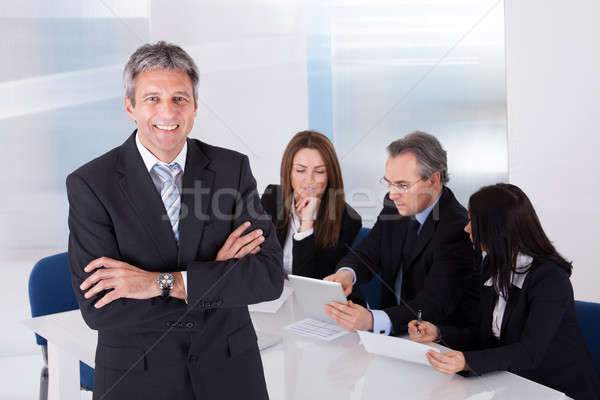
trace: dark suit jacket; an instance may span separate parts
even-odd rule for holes
[[[66,178],[69,203],[69,260],[74,288],[84,319],[90,327],[99,331],[96,359],[94,398],[107,394],[106,398],[190,398],[192,390],[196,398],[268,398],[256,338],[247,305],[278,298],[283,288],[282,253],[271,221],[263,212],[247,157],[239,153],[209,145],[189,138],[183,182],[179,245],[175,240],[164,206],[136,147],[134,132],[125,143],[81,167]],[[158,297],[146,300],[120,299],[97,310],[92,306],[103,294],[86,300],[78,286],[90,275],[82,270],[90,261],[101,256],[115,258],[149,271],[187,271],[187,305],[182,299]],[[253,221],[252,229],[261,228],[266,239],[259,253],[238,260],[214,261],[218,251],[230,233],[245,220]]]
[[[407,323],[416,318],[415,311],[422,310],[424,319],[431,321],[450,321],[461,326],[468,326],[476,318],[477,312],[479,284],[478,274],[473,266],[473,257],[472,244],[463,229],[467,222],[466,210],[458,203],[450,189],[444,187],[439,200],[423,225],[414,246],[406,257],[408,261],[403,265],[402,298],[405,303],[398,305],[394,289],[395,281],[403,259],[403,246],[412,217],[403,217],[399,215],[394,204],[387,194],[384,200],[384,206],[373,228],[354,252],[350,253],[339,262],[337,268],[350,267],[355,271],[358,283],[368,282],[377,274],[381,274],[382,283],[382,308],[388,315],[392,323],[392,335],[407,333]]]
[[[452,327],[440,327],[442,338],[448,345],[458,349],[472,349],[463,353],[472,373],[480,375],[492,371],[506,370],[560,391],[575,399],[600,399],[600,382],[585,345],[576,317],[572,287],[567,272],[551,261],[543,262],[538,261],[533,264],[524,281],[521,289],[515,286],[511,287],[502,322],[499,340],[492,333],[493,312],[498,296],[493,287],[481,285],[481,302],[478,323],[469,329]],[[491,275],[483,273],[486,281]]]
[[[336,247],[316,250],[314,234],[300,241],[293,240],[292,253],[292,274],[318,279],[322,279],[335,272],[335,267],[340,259],[347,254],[363,224],[360,215],[347,203],[342,218],[340,236]],[[276,232],[280,245],[284,246],[288,231],[288,226],[281,225],[284,219],[284,200],[281,186],[272,184],[265,189],[261,199],[265,212],[270,215],[276,228]],[[364,297],[359,288],[355,288],[349,298],[356,303],[366,305]]]

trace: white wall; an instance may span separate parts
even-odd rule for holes
[[[305,21],[302,0],[273,1],[255,0],[209,0],[200,2],[192,0],[174,2],[170,0],[151,0],[151,41],[164,40],[175,42],[185,48],[195,60],[200,70],[199,113],[190,136],[211,144],[237,150],[249,156],[252,169],[260,192],[270,183],[279,183],[279,167],[285,146],[296,132],[306,129],[308,122]]]
[[[593,0],[560,1],[556,0],[505,0],[506,22],[507,100],[509,147],[509,181],[523,188],[535,206],[545,230],[560,252],[574,263],[572,281],[577,299],[600,302],[600,263],[598,259],[597,242],[600,237],[600,213],[597,203],[600,199],[599,178],[600,169],[598,165],[600,138],[598,128],[600,81],[600,24],[598,20],[600,13],[600,2]]]

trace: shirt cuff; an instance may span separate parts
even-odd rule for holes
[[[187,305],[187,271],[181,271],[181,274],[184,287],[184,290],[186,294],[186,296],[185,301]]]
[[[352,272],[353,276],[353,280],[352,284],[354,285],[356,282],[356,274],[354,270],[352,268],[348,267],[342,267],[337,270],[339,271],[344,270],[348,270]]]
[[[392,324],[390,319],[386,312],[379,310],[369,310],[372,314],[373,318],[373,332],[380,334],[389,335],[391,332]]]
[[[299,241],[304,239],[309,236],[313,234],[314,230],[312,227],[311,229],[301,232],[295,232],[293,236],[294,240]]]

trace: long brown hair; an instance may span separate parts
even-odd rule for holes
[[[325,164],[328,182],[322,198],[314,225],[315,247],[319,249],[337,246],[341,228],[342,217],[345,207],[345,200],[343,188],[343,182],[340,165],[333,145],[327,137],[317,131],[301,131],[294,135],[288,144],[284,152],[280,170],[284,209],[283,220],[278,224],[278,228],[287,227],[289,223],[293,192],[291,181],[291,175],[294,157],[299,150],[307,148],[317,150],[320,154]]]

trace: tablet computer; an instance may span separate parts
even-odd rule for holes
[[[335,321],[324,312],[324,305],[333,301],[337,301],[343,304],[348,304],[340,283],[321,280],[289,274],[288,278],[293,289],[296,300],[301,309],[305,317],[333,323]]]

